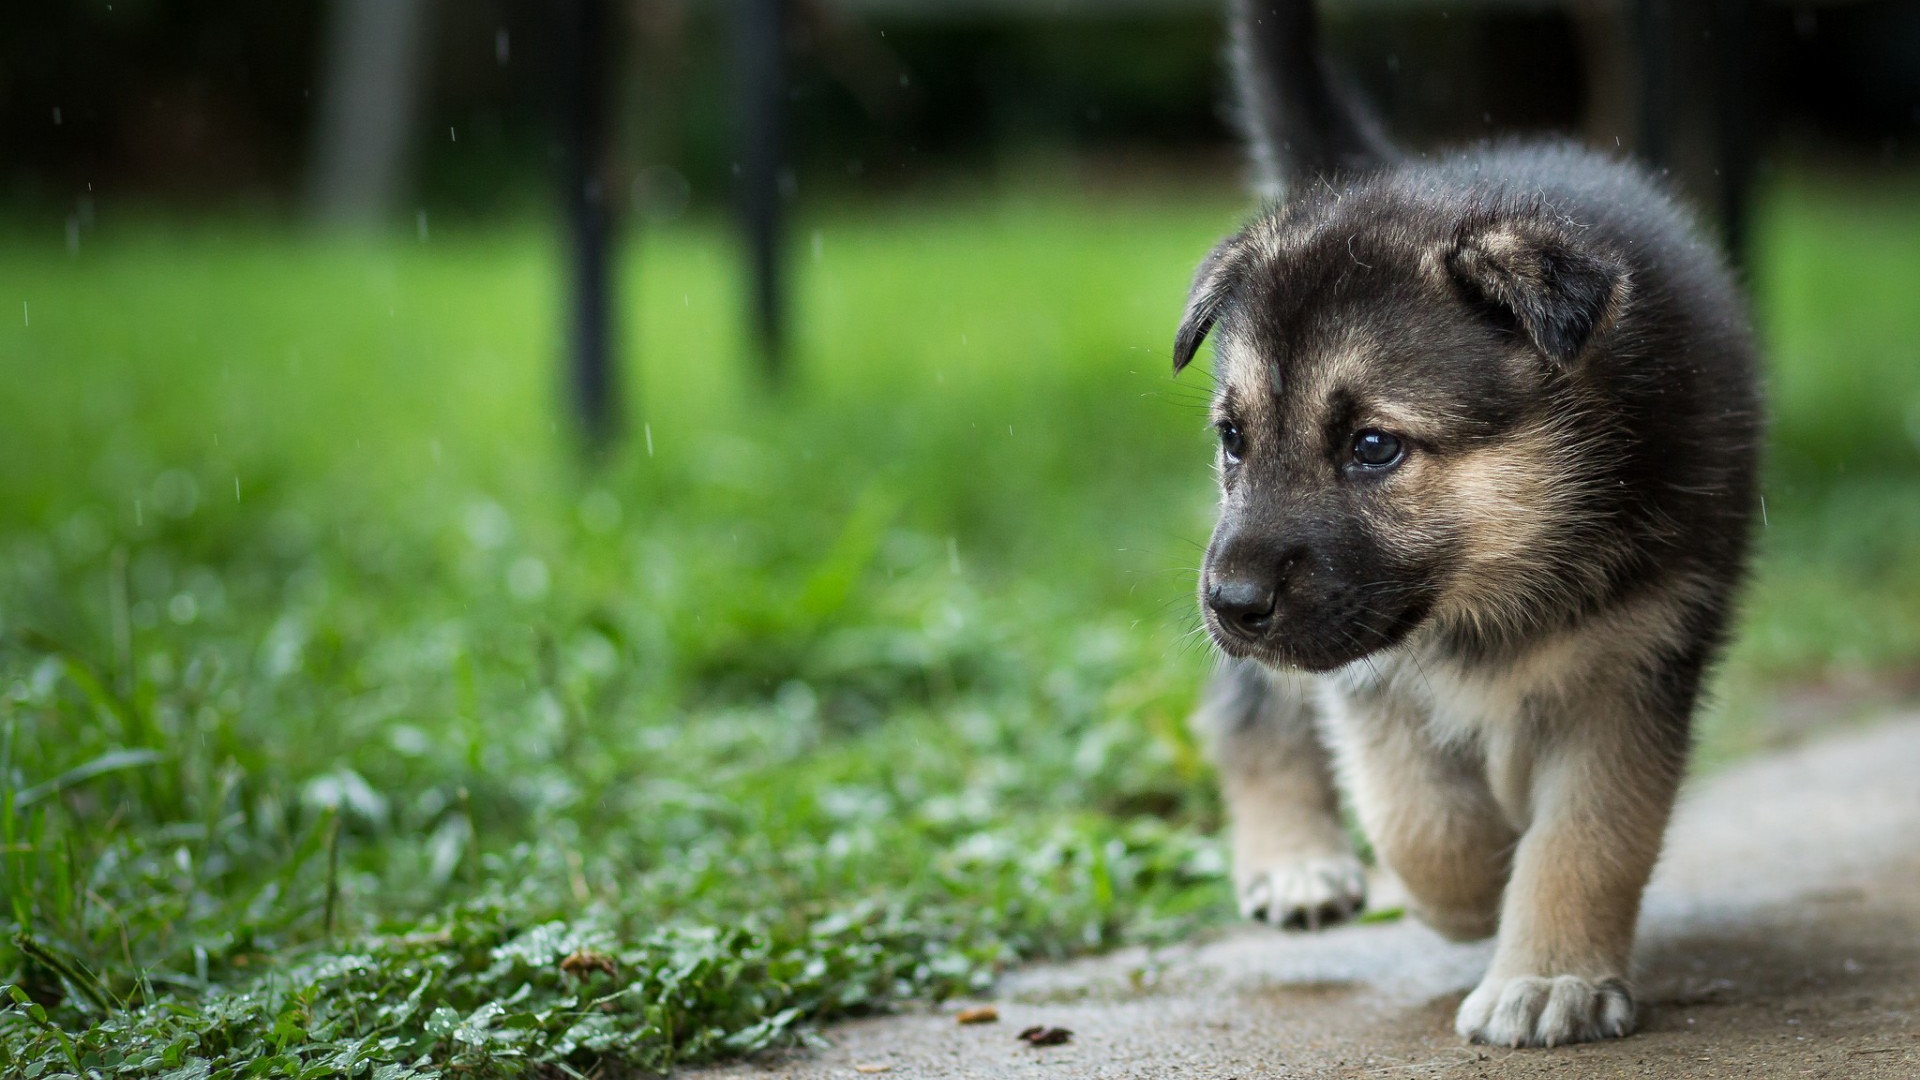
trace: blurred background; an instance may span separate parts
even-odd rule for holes
[[[1212,501],[1205,373],[1169,377],[1169,341],[1193,265],[1253,207],[1227,101],[1217,0],[288,0],[59,0],[9,11],[0,40],[0,912],[0,1071],[88,1060],[132,1076],[199,1061],[475,1069],[659,1067],[784,1042],[808,1022],[982,986],[1005,964],[1183,933],[1230,916],[1211,781],[1184,720],[1211,662],[1190,599]],[[1563,133],[1662,168],[1739,266],[1769,358],[1773,421],[1759,566],[1702,730],[1702,766],[1914,703],[1920,673],[1920,2],[1329,0],[1331,47],[1404,144],[1421,150],[1509,133]]]
[[[915,188],[963,191],[1069,167],[1122,187],[1165,178],[1228,187],[1237,156],[1225,123],[1219,6],[1209,0],[807,0],[731,4],[713,0],[615,0],[555,3],[314,0],[263,8],[236,0],[82,0],[21,10],[0,50],[9,156],[4,194],[18,213],[79,214],[87,205],[256,212],[284,219],[378,214],[406,226],[420,207],[458,223],[520,218],[546,204],[552,161],[561,151],[552,102],[561,66],[574,58],[563,32],[572,11],[587,10],[610,62],[606,99],[624,210],[653,221],[726,209],[741,156],[741,17],[782,11],[780,103],[791,135],[781,162],[790,200],[809,202],[896,195]],[[1422,147],[1517,130],[1574,132],[1596,142],[1637,141],[1638,20],[1647,7],[1664,12],[1680,99],[1712,98],[1717,3],[1644,5],[1636,0],[1335,1],[1327,5],[1340,54],[1399,136]],[[1737,89],[1767,158],[1838,157],[1864,167],[1910,161],[1920,85],[1920,12],[1896,0],[1763,3],[1734,5],[1750,60]],[[1716,131],[1682,104],[1677,142],[1714,141]]]

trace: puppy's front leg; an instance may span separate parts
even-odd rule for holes
[[[1645,706],[1616,700],[1594,714],[1566,716],[1564,726],[1543,737],[1533,749],[1529,805],[1532,816],[1515,853],[1512,875],[1502,901],[1498,947],[1488,974],[1460,1007],[1455,1029],[1470,1040],[1508,1046],[1547,1046],[1625,1035],[1634,1028],[1635,1006],[1627,972],[1642,893],[1653,868],[1683,770],[1686,741],[1684,719],[1646,716]]]
[[[1312,929],[1345,919],[1365,905],[1365,873],[1342,827],[1329,757],[1315,728],[1313,703],[1303,676],[1270,673],[1247,661],[1233,661],[1216,674],[1194,724],[1209,741],[1231,819],[1235,879],[1243,915],[1281,927]]]

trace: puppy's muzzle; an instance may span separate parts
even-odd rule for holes
[[[1275,632],[1282,618],[1294,615],[1289,606],[1297,602],[1290,594],[1296,567],[1307,554],[1302,546],[1293,544],[1277,544],[1244,534],[1230,536],[1216,547],[1207,569],[1204,599],[1220,632],[1246,643],[1258,642]]]
[[[1206,603],[1215,615],[1217,624],[1228,633],[1249,640],[1255,640],[1263,636],[1272,625],[1277,604],[1278,582],[1269,578],[1243,576],[1211,580],[1206,591]]]

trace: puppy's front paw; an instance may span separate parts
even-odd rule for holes
[[[1624,1036],[1634,1030],[1635,1006],[1630,987],[1619,977],[1595,982],[1568,974],[1555,977],[1527,976],[1502,978],[1489,975],[1462,1003],[1456,1019],[1456,1032],[1471,1041],[1510,1047],[1552,1046]]]
[[[1351,854],[1305,858],[1259,869],[1243,876],[1240,891],[1240,905],[1243,916],[1282,928],[1315,930],[1347,920],[1365,906],[1366,884],[1363,864]]]

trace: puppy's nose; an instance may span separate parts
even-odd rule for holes
[[[1276,600],[1275,583],[1242,578],[1212,581],[1207,592],[1207,603],[1223,625],[1247,635],[1257,635],[1264,631],[1272,619]]]

